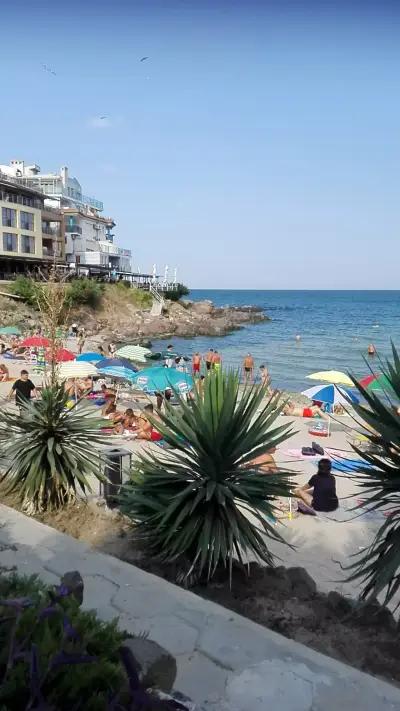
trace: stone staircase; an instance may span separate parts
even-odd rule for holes
[[[150,314],[156,317],[161,316],[164,305],[164,301],[165,302],[164,298],[156,288],[152,285],[150,285],[149,291],[153,299],[153,302]]]

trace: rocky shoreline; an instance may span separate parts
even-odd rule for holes
[[[94,344],[108,341],[137,343],[153,339],[174,337],[223,336],[242,327],[248,323],[258,323],[270,320],[260,308],[253,306],[240,306],[217,307],[210,301],[166,301],[161,315],[153,315],[150,308],[133,304],[123,293],[118,295],[118,301],[106,295],[100,307],[95,309],[85,305],[71,311],[68,319],[69,323],[75,322],[84,327],[88,336]],[[37,328],[40,324],[40,317],[38,311],[24,303],[0,297],[0,325],[20,325],[26,328]]]
[[[209,301],[194,302],[188,301],[180,302],[167,302],[162,314],[157,316],[151,314],[149,310],[137,310],[135,314],[130,314],[121,319],[121,314],[115,314],[113,319],[102,319],[101,314],[97,316],[94,323],[89,323],[88,314],[80,313],[80,322],[85,325],[93,343],[107,340],[137,342],[173,337],[222,336],[240,328],[247,323],[258,323],[270,320],[261,310],[254,306],[234,307],[216,307]]]

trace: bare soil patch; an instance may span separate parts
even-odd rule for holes
[[[225,571],[220,571],[210,584],[193,586],[192,591],[275,631],[366,672],[385,678],[400,686],[400,628],[390,611],[377,604],[360,607],[353,601],[333,591],[328,594],[318,592],[316,584],[303,568],[286,568],[282,566],[272,569],[250,564],[250,577],[239,569],[234,569],[231,590]],[[178,570],[176,566],[166,566],[151,560],[135,538],[131,527],[125,518],[117,512],[111,513],[98,506],[82,502],[74,504],[59,512],[39,515],[36,519],[60,531],[83,541],[102,551],[175,583]],[[2,495],[0,501],[21,511],[14,498]]]

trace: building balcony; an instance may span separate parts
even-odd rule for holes
[[[68,224],[65,227],[65,232],[67,233],[74,234],[78,234],[82,235],[82,228],[79,226],[75,224],[74,225]]]
[[[56,253],[55,250],[49,247],[45,246],[43,246],[42,249],[43,257],[46,258],[52,258],[54,257]]]
[[[59,238],[61,235],[60,231],[61,230],[48,227],[42,226],[42,233],[49,236]]]

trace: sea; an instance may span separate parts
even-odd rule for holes
[[[374,344],[380,357],[385,358],[391,354],[391,340],[400,348],[400,291],[326,291],[210,290],[192,290],[187,298],[196,301],[209,299],[217,306],[231,306],[251,305],[259,307],[272,320],[250,325],[223,337],[169,338],[176,351],[189,356],[196,351],[205,353],[210,347],[219,350],[226,366],[239,367],[245,355],[250,351],[257,365],[264,364],[268,366],[274,387],[299,392],[314,384],[306,376],[316,371],[335,369],[353,373],[359,377],[370,372],[365,360],[369,343]],[[153,342],[153,350],[165,349],[166,340]],[[375,366],[379,361],[376,357],[367,361]]]

